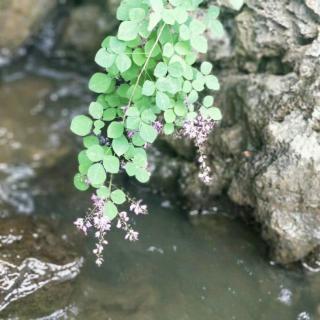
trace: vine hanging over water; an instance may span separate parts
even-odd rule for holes
[[[205,60],[198,68],[196,62],[200,54],[206,54],[208,47],[206,33],[211,33],[215,36],[222,36],[223,28],[218,19],[219,7],[212,6],[205,10],[198,9],[203,0],[123,0],[117,12],[117,19],[121,21],[117,36],[110,36],[105,39],[95,57],[95,62],[101,67],[101,71],[94,74],[89,81],[89,89],[98,95],[96,100],[89,105],[88,115],[78,115],[72,120],[71,131],[77,135],[83,137],[84,150],[78,154],[79,170],[74,179],[75,187],[81,191],[86,191],[91,187],[95,190],[92,196],[93,207],[84,218],[77,219],[75,225],[86,234],[92,228],[98,241],[93,252],[97,257],[96,262],[99,266],[103,261],[103,247],[107,244],[106,235],[115,219],[116,227],[125,231],[125,238],[131,241],[138,240],[138,232],[131,227],[128,211],[136,215],[147,213],[147,207],[139,200],[133,199],[124,191],[113,184],[113,176],[121,171],[143,183],[148,182],[150,177],[146,149],[161,134],[170,135],[175,134],[193,139],[199,151],[200,178],[206,183],[210,183],[210,169],[207,164],[204,145],[216,121],[221,120],[221,111],[214,106],[214,99],[210,91],[215,91],[220,89],[218,80],[212,73],[213,65]],[[126,211],[121,210],[126,203],[130,209]]]

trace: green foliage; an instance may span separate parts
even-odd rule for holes
[[[77,135],[83,137],[84,150],[78,154],[79,170],[74,179],[75,187],[81,191],[87,190],[90,186],[97,189],[97,196],[106,200],[104,214],[111,220],[117,216],[118,212],[117,206],[126,202],[127,198],[124,192],[112,186],[112,175],[124,171],[128,176],[136,178],[139,182],[144,183],[150,179],[147,157],[144,147],[155,141],[159,133],[159,122],[163,128],[163,134],[170,135],[183,126],[186,121],[194,119],[197,115],[216,121],[220,121],[222,116],[219,109],[214,106],[214,99],[210,91],[220,90],[219,80],[212,74],[213,67],[211,62],[203,61],[198,69],[195,64],[200,54],[207,54],[208,44],[205,34],[209,32],[218,38],[224,34],[224,30],[218,19],[220,9],[212,5],[201,15],[194,14],[202,0],[123,0],[117,12],[117,17],[121,22],[116,36],[108,36],[103,42],[95,57],[95,61],[102,70],[94,74],[89,81],[89,89],[99,95],[89,106],[88,115],[78,115],[72,120],[71,131]],[[230,0],[235,8],[240,6],[241,0]]]

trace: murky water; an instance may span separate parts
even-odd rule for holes
[[[141,240],[134,244],[124,241],[121,234],[113,233],[109,239],[110,244],[105,253],[105,264],[99,269],[95,267],[91,253],[93,243],[86,240],[79,248],[79,254],[85,258],[85,263],[79,276],[70,283],[67,293],[62,283],[41,288],[32,298],[22,298],[10,305],[1,319],[70,319],[153,320],[262,320],[320,319],[318,312],[320,304],[320,275],[304,273],[298,270],[285,270],[274,265],[266,259],[266,248],[258,236],[239,220],[218,213],[210,218],[206,217],[194,224],[187,220],[186,214],[179,205],[144,188],[131,188],[136,195],[147,199],[151,214],[136,220],[136,228],[141,232]],[[0,210],[3,217],[14,213],[40,215],[61,223],[55,235],[69,242],[75,241],[70,236],[74,218],[84,213],[88,204],[85,196],[74,190],[71,184],[74,168],[75,140],[68,132],[68,122],[72,114],[86,105],[89,99],[84,79],[74,74],[60,75],[42,70],[48,77],[42,77],[20,73],[9,73],[0,85]]]

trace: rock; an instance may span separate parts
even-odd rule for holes
[[[0,27],[1,31],[0,42],[0,50],[7,49],[11,51],[14,51],[22,45],[36,32],[41,28],[41,24],[52,9],[56,6],[57,2],[56,0],[2,0],[0,4]]]
[[[89,55],[88,59],[93,59],[95,53],[98,49],[103,39],[113,31],[117,24],[114,16],[109,12],[101,8],[97,5],[91,4],[87,4],[73,9],[69,18],[66,24],[65,30],[62,41],[61,46],[68,51],[68,55],[73,55],[84,54]]]
[[[75,248],[70,240],[71,234],[68,235],[69,239],[63,237],[57,230],[57,226],[53,225],[52,221],[21,217],[13,217],[15,218],[1,219],[0,234],[0,308],[3,316],[16,318],[21,316],[29,318],[39,317],[45,315],[48,311],[47,309],[55,310],[66,306],[73,291],[70,281],[79,274],[82,263],[82,259],[78,257]]]
[[[215,64],[222,63],[223,72],[218,75],[222,83],[222,89],[216,100],[216,104],[223,110],[224,118],[219,129],[214,132],[210,138],[207,150],[214,178],[211,187],[204,187],[199,181],[197,167],[191,163],[184,163],[181,176],[182,193],[187,196],[192,207],[197,208],[210,207],[216,197],[227,191],[231,200],[240,205],[253,208],[252,214],[254,218],[262,227],[262,236],[270,245],[272,257],[275,261],[286,264],[301,260],[317,252],[320,247],[320,182],[320,118],[319,114],[320,96],[320,64],[319,10],[317,1],[267,1],[247,0],[245,6],[235,19],[235,28],[227,28],[232,45],[224,47],[225,53],[221,52],[217,54],[215,48],[209,56]],[[226,16],[226,24],[231,19]]]

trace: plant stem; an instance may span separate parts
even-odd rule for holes
[[[152,54],[156,47],[159,41],[166,24],[164,23],[160,30],[160,31],[154,44],[152,48],[151,49],[146,61],[143,66],[138,77],[133,90],[131,94],[127,108],[128,110],[131,105],[134,94],[137,87],[140,81],[142,75],[146,69],[151,58]],[[126,114],[125,112],[124,117],[125,119]]]

